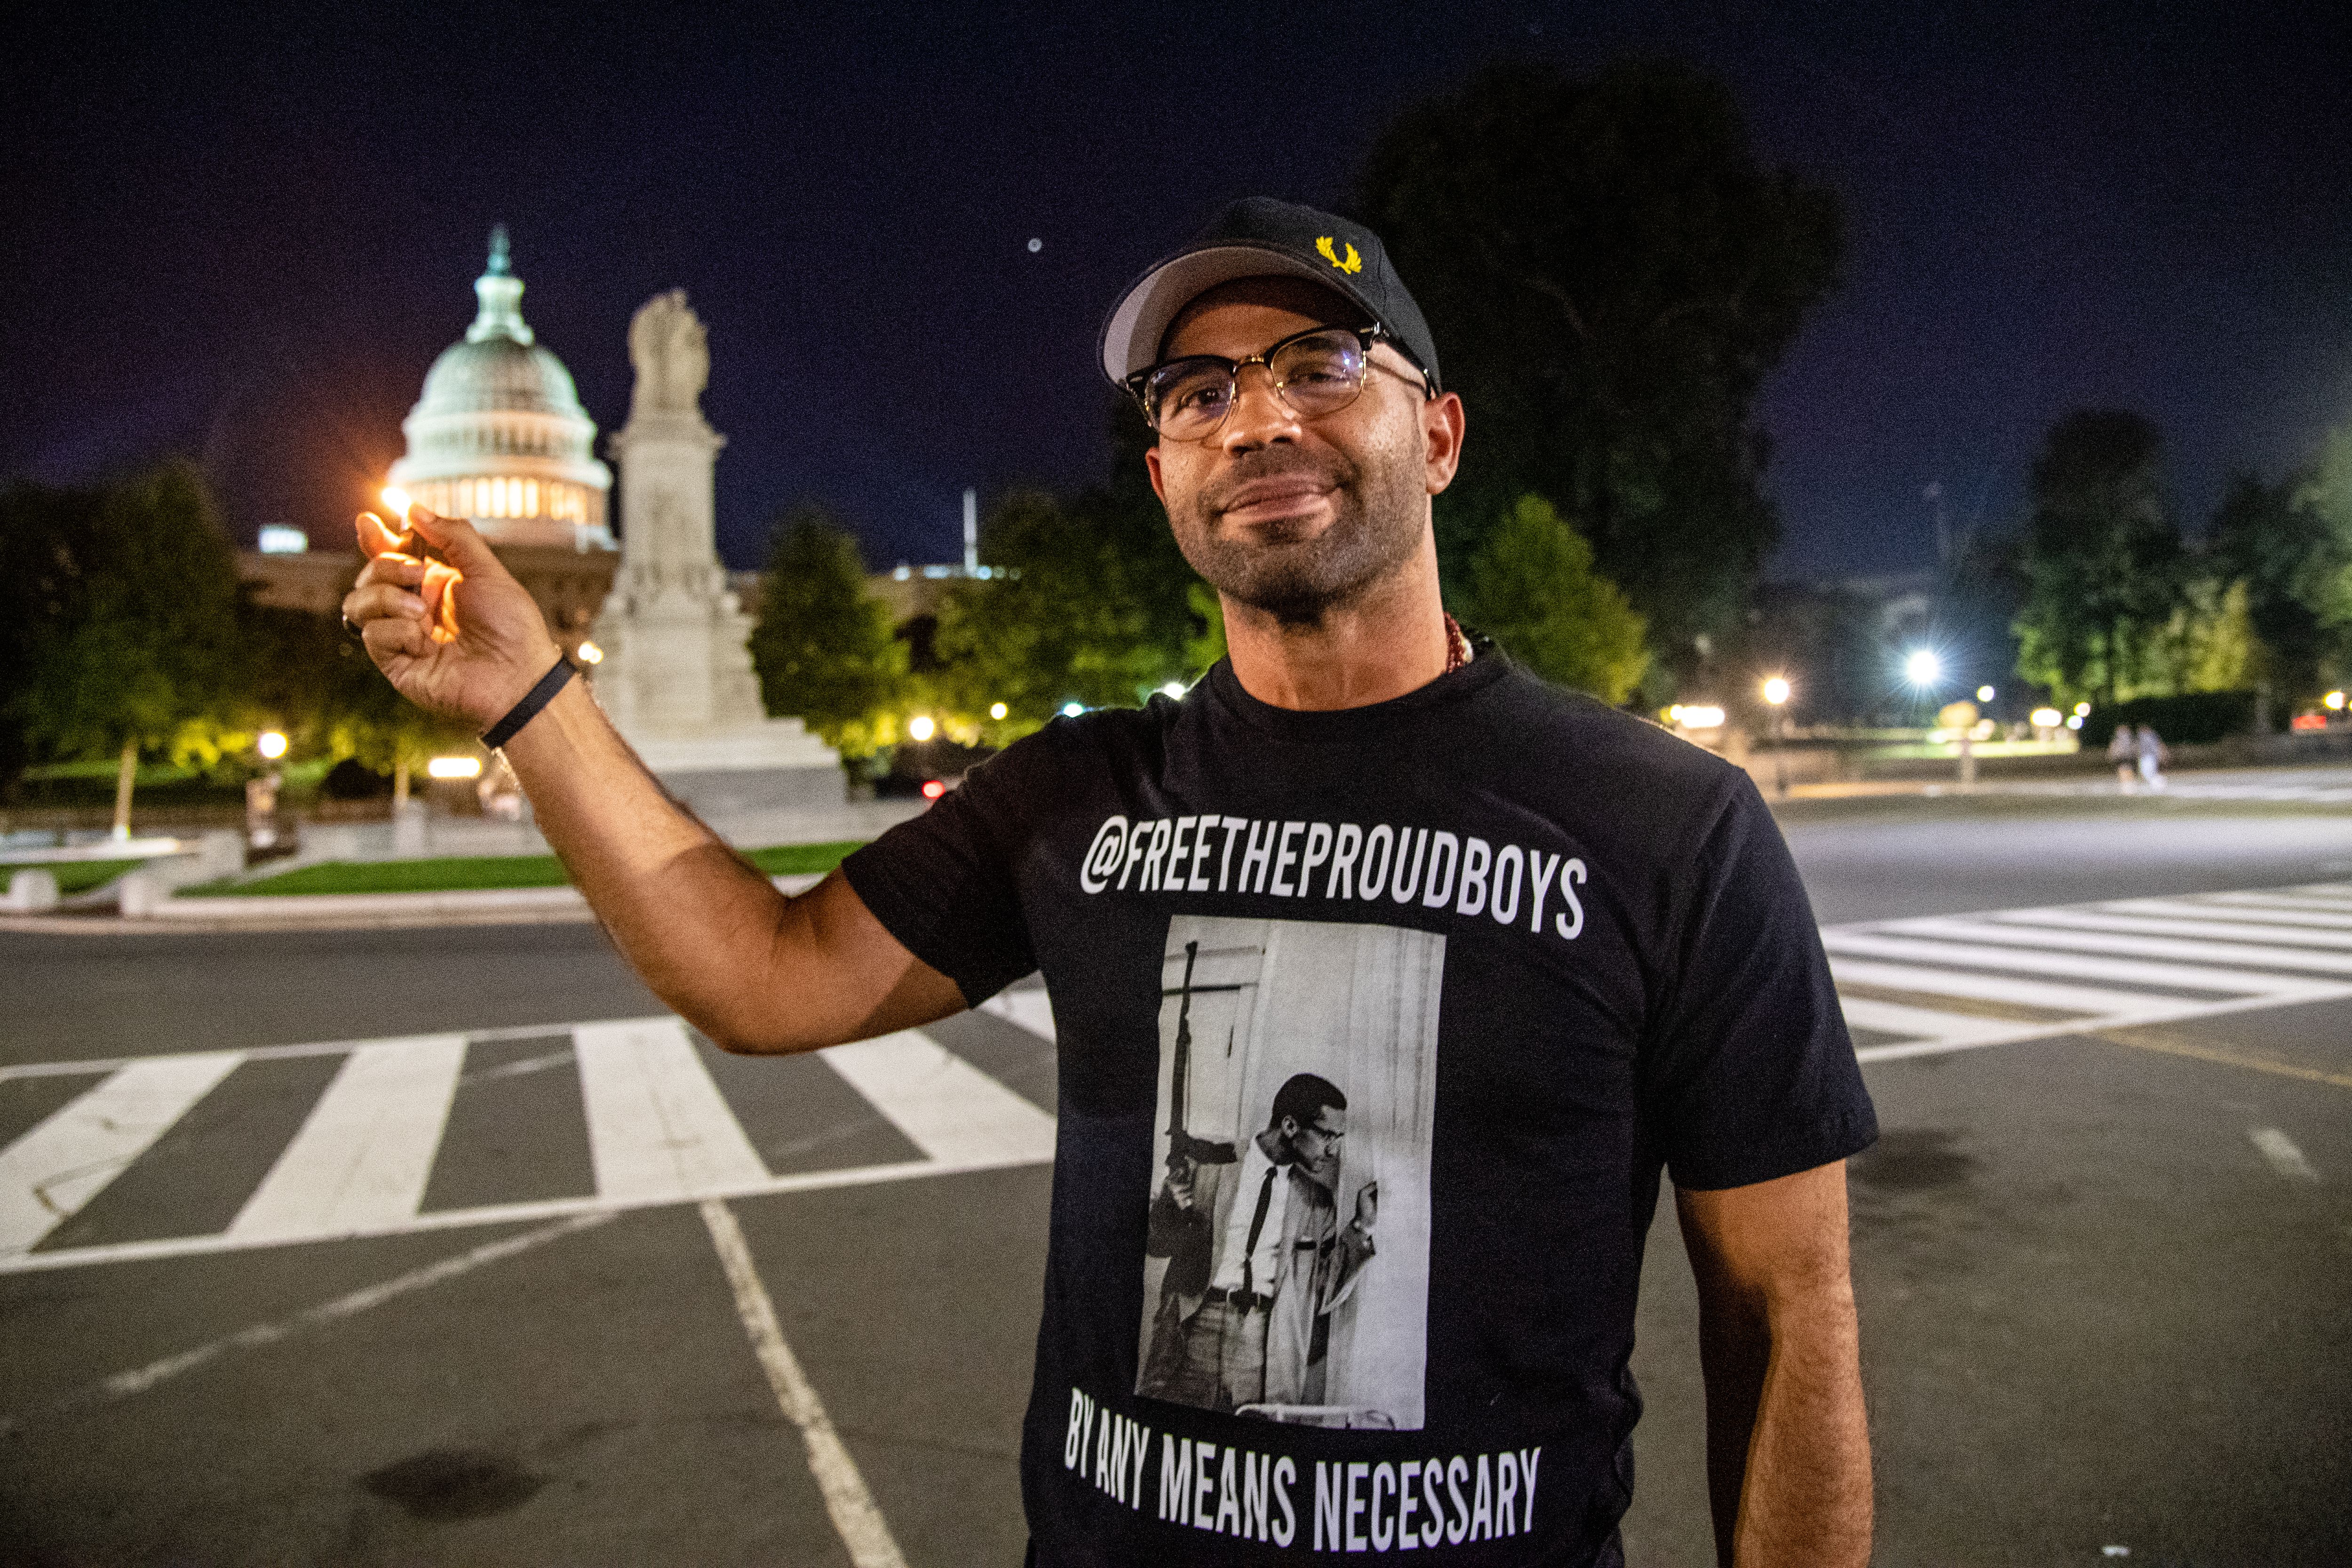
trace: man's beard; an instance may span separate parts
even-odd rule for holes
[[[1181,517],[1171,514],[1178,546],[1196,573],[1220,593],[1271,615],[1286,626],[1316,626],[1330,609],[1346,605],[1398,569],[1418,549],[1423,527],[1423,480],[1417,462],[1407,463],[1401,453],[1378,452],[1363,468],[1335,454],[1318,458],[1294,448],[1268,447],[1251,455],[1191,498]],[[1223,499],[1255,479],[1301,475],[1328,487],[1333,519],[1320,535],[1307,536],[1300,520],[1287,519],[1247,531],[1251,538],[1216,531]]]

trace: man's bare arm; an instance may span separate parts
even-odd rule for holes
[[[960,1012],[966,1003],[954,984],[914,957],[878,923],[837,870],[807,894],[791,900],[662,791],[576,679],[509,742],[504,752],[531,801],[537,824],[632,965],[662,1000],[730,1050],[796,1051],[888,1032]],[[446,566],[416,558],[371,513],[360,521],[361,545],[373,557],[344,605],[378,666],[413,701],[487,729],[551,668],[559,654],[535,604],[467,523],[412,513],[417,531],[448,558]]]
[[[1845,1165],[1839,1162],[1777,1180],[1720,1191],[1677,1190],[1678,1215],[1698,1286],[1706,1412],[1709,1487],[1719,1563],[1730,1568],[1820,1568],[1868,1563],[1872,1534],[1871,1468],[1848,1247]]]

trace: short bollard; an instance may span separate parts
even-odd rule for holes
[[[40,912],[55,908],[59,900],[59,889],[54,874],[47,868],[32,868],[16,870],[10,878],[6,906],[15,912]]]

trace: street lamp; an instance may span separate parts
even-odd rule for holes
[[[1785,706],[1791,695],[1791,684],[1785,677],[1776,674],[1766,679],[1761,684],[1761,696],[1771,710],[1771,728],[1775,765],[1776,795],[1785,797],[1788,790],[1782,745]]]
[[[1001,701],[992,704],[989,710],[989,715],[992,720],[1001,721],[1007,718],[1009,711],[1008,705]]]
[[[914,742],[922,742],[931,740],[936,731],[936,724],[929,715],[917,715],[910,720],[907,729],[909,736]]]
[[[283,757],[289,749],[288,738],[282,733],[275,731],[267,731],[258,735],[256,744],[257,751],[266,760],[276,761]]]
[[[1934,687],[1942,678],[1942,661],[1933,650],[1919,647],[1908,653],[1904,665],[1906,678],[1909,684],[1923,690]]]

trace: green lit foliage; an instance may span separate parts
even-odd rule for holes
[[[1209,650],[1213,639],[1197,622],[1187,593],[1191,583],[1160,518],[1117,503],[1109,491],[1098,489],[1065,500],[1041,491],[1016,491],[996,503],[982,528],[982,556],[996,572],[990,579],[956,583],[944,596],[934,646],[943,668],[934,679],[942,700],[968,715],[1004,702],[1010,716],[995,732],[1013,737],[1034,729],[1072,700],[1089,707],[1137,705],[1152,689],[1191,674],[1189,658]],[[1167,557],[1174,557],[1181,576],[1167,570]]]
[[[1842,246],[1837,202],[1829,189],[1757,159],[1738,106],[1723,84],[1675,63],[1630,61],[1585,76],[1541,62],[1502,66],[1398,118],[1379,139],[1359,178],[1356,208],[1382,238],[1429,320],[1447,384],[1465,397],[1469,435],[1463,471],[1435,507],[1441,568],[1456,581],[1491,529],[1528,493],[1549,497],[1587,533],[1604,573],[1645,617],[1662,664],[1650,676],[1657,698],[1696,665],[1701,637],[1723,644],[1734,635],[1778,524],[1759,485],[1768,448],[1751,416],[1761,384],[1835,279]]]
[[[12,586],[32,617],[19,632],[25,657],[7,705],[28,746],[58,759],[114,758],[127,747],[205,766],[240,745],[248,653],[239,637],[240,593],[233,552],[202,479],[191,465],[174,462],[97,492],[11,492],[6,528],[13,536],[22,517],[33,532],[32,559],[19,565],[13,542],[11,570],[30,572],[34,580]]]
[[[2165,659],[2164,632],[2179,605],[2186,568],[2179,532],[2164,502],[2158,466],[2160,437],[2154,424],[2135,413],[2079,409],[2058,421],[2048,434],[2032,476],[2032,510],[2021,556],[2029,588],[2014,626],[2020,643],[2018,674],[2050,689],[2062,703],[2088,699],[2106,707],[2138,695],[2164,695],[2178,688]]]
[[[814,732],[848,757],[866,757],[896,739],[898,710],[909,695],[908,647],[895,638],[887,607],[870,592],[856,541],[820,511],[805,507],[780,520],[773,530],[762,580],[760,615],[749,645],[768,712],[801,718]]]
[[[1457,592],[1457,611],[1522,664],[1550,681],[1591,693],[1611,705],[1623,702],[1639,685],[1652,657],[1644,644],[1644,622],[1618,587],[1595,570],[1593,548],[1545,499],[1524,496],[1486,536],[1469,563],[1466,591]]]
[[[2352,625],[2352,586],[2346,569],[2352,560],[2352,527],[2337,527],[2302,480],[2269,485],[2252,475],[2237,475],[2213,518],[2207,542],[2207,555],[2219,574],[2243,585],[2255,644],[2252,673],[2290,701],[2318,691],[2342,662],[2337,652]]]

